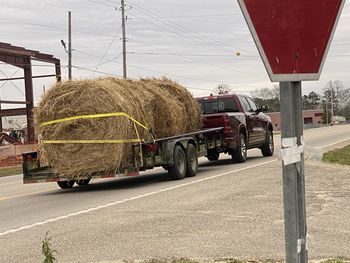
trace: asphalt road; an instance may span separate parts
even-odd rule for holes
[[[282,196],[281,165],[277,157],[263,158],[258,150],[250,150],[248,154],[248,161],[243,164],[233,164],[229,156],[222,156],[218,162],[208,162],[204,158],[200,160],[199,172],[197,176],[179,181],[168,181],[164,169],[155,169],[139,177],[107,180],[97,180],[88,186],[62,190],[54,183],[23,185],[21,175],[0,178],[0,262],[42,262],[41,244],[46,232],[50,231],[53,246],[58,252],[59,262],[94,262],[114,260],[182,257],[206,259],[233,257],[247,258],[276,259],[284,259],[283,203]],[[311,190],[307,191],[308,213],[310,239],[309,253],[311,258],[322,258],[330,256],[350,256],[350,199],[349,194],[350,180],[346,168],[310,163],[307,167],[310,177],[306,177]],[[350,140],[350,125],[305,130],[305,143],[313,147],[323,147]],[[275,136],[277,152],[280,146],[280,136]],[[334,176],[331,181],[329,175]],[[332,225],[328,218],[332,218]]]

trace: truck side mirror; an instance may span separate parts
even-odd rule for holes
[[[261,112],[267,112],[269,109],[268,105],[264,105],[262,106],[261,106],[260,110],[261,108]]]
[[[264,105],[260,107],[259,110],[261,112],[267,112],[269,110],[269,106],[268,105]]]

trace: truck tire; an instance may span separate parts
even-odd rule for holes
[[[219,159],[220,153],[215,149],[209,149],[208,152],[207,156],[206,156],[209,161],[217,161]]]
[[[267,137],[267,139],[263,146],[261,148],[262,155],[265,157],[272,156],[274,152],[274,144],[273,135],[272,131],[268,130]]]
[[[62,189],[68,189],[73,187],[75,182],[74,180],[71,180],[67,181],[57,181],[58,186]]]
[[[192,177],[196,175],[198,168],[198,155],[197,150],[193,144],[189,144],[186,150],[186,157],[187,171],[186,176],[188,177]]]
[[[173,165],[169,167],[168,172],[169,176],[174,180],[180,180],[186,177],[186,167],[187,169],[186,155],[182,147],[178,145],[176,145],[174,150],[173,159]]]
[[[241,133],[240,132],[239,138],[238,145],[237,143],[237,148],[233,150],[232,157],[233,161],[238,163],[242,163],[246,161],[247,157],[247,149],[246,140],[245,136]]]
[[[82,180],[77,180],[76,183],[80,186],[88,185],[90,181],[90,179],[80,179]]]

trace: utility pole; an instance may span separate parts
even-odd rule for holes
[[[331,99],[331,125],[335,124],[333,123],[334,119],[334,114],[333,99],[333,89],[332,82],[330,79],[330,83]]]
[[[68,79],[71,80],[72,80],[72,47],[71,30],[71,11],[69,11],[68,14]]]
[[[126,61],[126,38],[125,21],[125,7],[124,0],[121,0],[121,4],[122,20],[122,35],[123,51],[123,78],[125,79],[127,78]]]

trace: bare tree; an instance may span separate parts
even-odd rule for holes
[[[333,104],[334,111],[334,115],[336,115],[340,114],[342,108],[347,106],[350,101],[350,93],[349,89],[345,89],[343,84],[341,81],[337,80],[335,81],[329,81],[324,89],[323,102],[324,104],[328,104],[329,105]]]
[[[261,105],[266,105],[268,106],[270,111],[273,112],[278,112],[280,109],[279,89],[279,85],[275,85],[271,88],[267,88],[267,87],[259,89],[255,89],[257,90],[251,92],[252,97],[258,105],[263,106]]]
[[[279,87],[278,85],[274,85],[272,88],[264,87],[266,88],[256,89],[256,90],[251,92],[251,96],[254,98],[259,98],[265,100],[274,99],[278,99],[279,101]]]
[[[231,92],[232,92],[232,88],[227,84],[224,84],[223,83],[219,84],[215,89],[214,87],[213,93],[216,94],[227,94]]]

